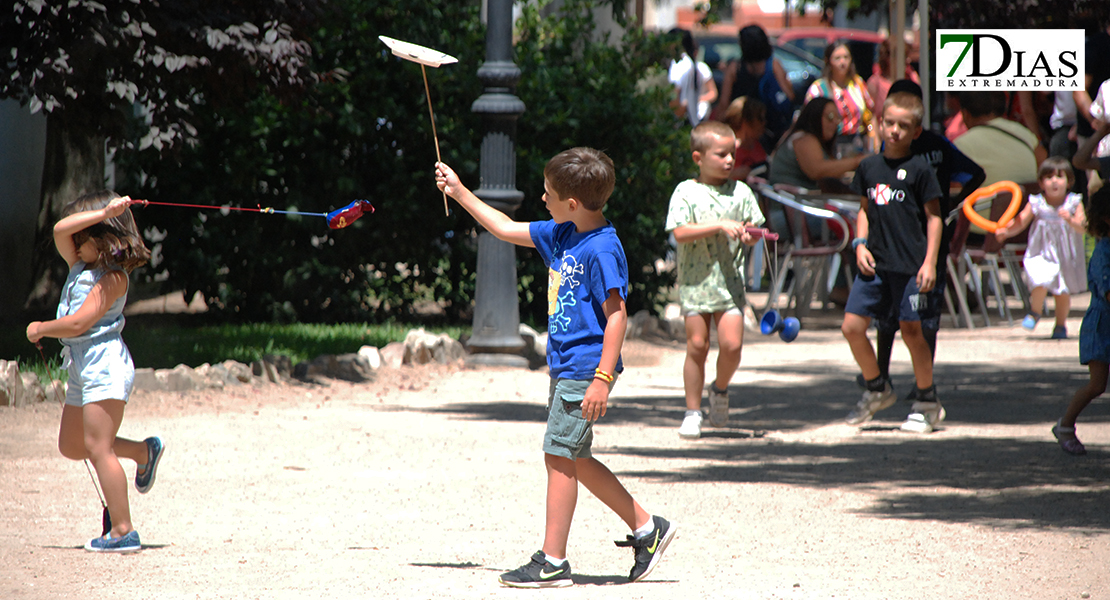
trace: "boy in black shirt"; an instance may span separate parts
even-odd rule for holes
[[[874,414],[896,402],[890,383],[880,373],[874,350],[866,334],[872,319],[895,316],[912,359],[917,388],[917,397],[903,430],[929,432],[944,418],[945,412],[938,399],[932,379],[932,363],[930,350],[922,331],[922,322],[936,314],[939,304],[929,292],[936,284],[937,264],[942,228],[939,206],[941,190],[931,166],[922,158],[911,153],[911,142],[920,134],[924,108],[921,99],[909,93],[899,92],[887,96],[879,129],[884,142],[883,154],[865,158],[855,174],[851,189],[861,194],[861,206],[857,222],[858,236],[852,243],[860,270],[848,299],[842,331],[866,380],[866,388],[862,398],[846,419],[849,424],[862,424],[870,421]]]
[[[986,175],[982,168],[959,150],[946,138],[925,128],[911,144],[911,153],[923,157],[933,169],[940,185],[939,213],[943,218],[984,182]],[[896,333],[900,327],[895,314],[888,318],[879,320],[876,325],[876,350],[880,374],[889,381],[889,366]],[[954,223],[945,225],[942,231],[940,250],[937,259],[937,283],[931,292],[939,306],[943,299],[947,278],[946,257],[955,227]],[[921,320],[922,329],[932,355],[936,356],[936,339],[940,324],[941,311],[937,310],[931,318]],[[909,79],[901,79],[892,84],[888,93],[907,92],[922,98],[922,88]],[[960,182],[962,187],[956,197],[950,197],[949,188],[950,182]],[[907,402],[917,401],[917,392],[914,386],[906,397]],[[862,388],[865,381],[861,374],[856,380]],[[916,423],[907,420],[907,427],[912,431]]]

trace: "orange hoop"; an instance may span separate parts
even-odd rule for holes
[[[988,232],[993,232],[1009,223],[1018,214],[1023,198],[1023,194],[1019,185],[1012,181],[1000,181],[991,185],[980,188],[967,197],[963,205],[963,211],[970,223],[979,227]],[[985,218],[975,211],[974,206],[978,201],[996,196],[1000,192],[1009,191],[1011,195],[1011,200],[1009,205],[997,222]]]

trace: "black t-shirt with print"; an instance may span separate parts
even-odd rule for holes
[[[856,171],[851,190],[867,198],[868,239],[867,245],[875,260],[877,271],[914,275],[920,270],[927,253],[927,221],[924,206],[927,202],[941,197],[940,185],[932,168],[919,154],[899,159],[888,159],[881,155],[873,155],[863,160]]]

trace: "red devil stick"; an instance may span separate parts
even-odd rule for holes
[[[373,214],[374,208],[370,202],[366,200],[356,200],[343,208],[326,214],[326,216],[329,228],[334,229],[344,228],[352,223],[364,214]]]
[[[368,200],[356,200],[345,207],[328,213],[317,213],[294,211],[286,211],[260,207],[254,208],[161,202],[136,199],[131,201],[131,204],[144,206],[153,205],[225,210],[306,216],[318,216],[326,218],[330,229],[338,229],[347,227],[364,214],[370,214],[374,213],[374,208]]]
[[[775,241],[779,239],[779,235],[765,228],[751,227],[745,227],[746,231],[754,238],[761,238],[772,241]]]

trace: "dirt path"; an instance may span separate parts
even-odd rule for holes
[[[498,588],[496,575],[524,562],[541,544],[545,476],[540,453],[547,379],[545,372],[427,368],[385,372],[375,384],[239,388],[220,393],[138,394],[130,405],[121,436],[160,434],[169,447],[152,493],[131,495],[133,515],[146,549],[135,556],[97,556],[79,549],[99,528],[100,506],[84,468],[56,453],[57,406],[0,410],[0,598],[513,598],[556,594],[561,598],[853,598],[1110,599],[1110,424],[1105,403],[1091,405],[1079,428],[1090,455],[1072,458],[1058,450],[1048,431],[1068,395],[1085,380],[1074,339],[1056,343],[1015,328],[972,332],[942,330],[937,379],[950,417],[943,429],[924,437],[897,431],[908,407],[900,402],[863,430],[840,423],[857,396],[852,360],[838,331],[805,331],[793,345],[749,333],[741,372],[733,383],[733,423],[690,443],[675,435],[681,416],[681,347],[637,342],[626,346],[628,369],[598,430],[595,452],[648,508],[680,524],[680,535],[648,582],[624,586],[632,553],[612,545],[627,534],[618,520],[583,492],[570,541],[575,588],[535,592]],[[910,380],[907,353],[898,348],[894,381],[903,393]]]

